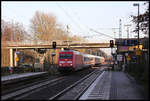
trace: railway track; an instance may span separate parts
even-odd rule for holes
[[[18,81],[19,84],[15,84],[17,85],[14,84],[11,86],[8,86],[12,84],[10,84],[5,87],[5,89],[2,93],[1,99],[3,100],[12,99],[13,99],[24,94],[36,89],[43,86],[48,84],[51,83],[57,82],[59,80],[63,78],[63,76],[58,75],[60,76],[56,77],[47,78],[40,78],[32,79],[32,80],[30,79],[26,81],[22,82],[21,80],[20,82]],[[6,88],[7,86],[9,87],[7,90]],[[11,87],[13,88],[11,89],[10,89]]]
[[[2,95],[6,95],[5,94],[13,92],[26,87],[30,86],[34,84],[39,83],[49,78],[46,76],[48,76],[47,73],[46,75],[44,75],[36,77],[33,78],[33,77],[26,78],[21,80],[15,80],[12,82],[4,83],[6,82],[3,83],[2,81],[1,85]]]
[[[54,79],[53,80],[51,79],[40,80],[40,81],[29,84],[27,84],[24,86],[18,87],[10,91],[5,92],[4,94],[4,91],[1,97],[2,100],[7,100],[12,99],[16,100],[20,99],[29,98],[26,96],[29,96],[33,94],[35,92],[40,92],[40,90],[44,89],[46,87],[50,86],[50,87],[55,85],[62,84],[64,80],[65,82],[65,79],[68,83],[69,81],[67,81],[67,76],[68,77],[70,76],[74,76],[76,75],[81,73],[79,72],[83,72],[86,71],[88,73],[87,71],[89,70],[82,70],[84,71],[80,71],[76,73],[65,75],[60,75],[58,76]]]
[[[95,71],[87,75],[83,78],[71,85],[62,91],[52,97],[49,98],[49,100],[78,100],[80,97],[88,88],[97,78],[97,77],[103,73],[103,70],[95,70]]]

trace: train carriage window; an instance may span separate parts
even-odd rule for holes
[[[84,61],[89,61],[89,58],[88,57],[84,57]]]
[[[60,59],[72,59],[72,54],[60,54]]]
[[[40,63],[40,59],[36,58],[38,59],[35,59],[36,64],[37,63]]]

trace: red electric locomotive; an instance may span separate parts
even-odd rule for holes
[[[60,72],[69,71],[75,71],[81,69],[83,66],[83,59],[82,61],[83,57],[82,54],[80,52],[72,50],[65,50],[60,52],[59,51],[58,65],[58,69]]]

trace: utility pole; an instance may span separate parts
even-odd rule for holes
[[[140,44],[139,39],[139,5],[140,7],[139,3],[135,3],[135,4],[132,5],[134,6],[138,6],[138,14],[137,18],[138,24],[138,50],[139,48],[139,42]]]
[[[140,45],[139,38],[139,4],[138,7],[138,50],[139,48],[139,43]]]
[[[69,47],[69,26],[67,24],[66,28],[67,26],[67,39],[68,49]]]
[[[129,28],[131,25],[132,24],[127,24],[123,26],[127,27],[127,38],[129,38]]]
[[[122,30],[121,25],[122,27],[121,18],[119,21],[119,38],[122,38]]]

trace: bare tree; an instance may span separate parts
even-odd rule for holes
[[[76,41],[74,40],[78,41],[83,40],[78,36],[76,36],[76,35],[72,37],[68,35],[66,30],[61,25],[57,23],[57,20],[55,16],[49,13],[49,14],[44,13],[42,12],[36,11],[36,13],[35,14],[31,20],[31,32],[34,34],[35,40],[41,40],[45,41],[52,40],[67,40],[68,38],[73,41],[73,40]]]
[[[51,14],[47,14],[37,11],[34,16],[31,20],[31,31],[33,32],[36,39],[45,40],[51,40],[53,39],[53,35],[54,35],[56,31],[55,32],[57,24],[56,23],[56,17]]]
[[[143,32],[144,34],[148,35],[149,33],[149,1],[148,1],[143,4],[147,6],[147,7],[144,13],[139,15],[140,16],[131,15],[132,19],[132,21],[136,26],[134,30],[132,31],[134,32],[138,32],[138,21],[139,23],[139,30]]]
[[[25,40],[24,39],[24,35],[26,32],[22,24],[15,22],[16,23],[12,22],[5,22],[3,19],[2,22],[2,27],[1,25],[2,33],[2,41],[10,41],[17,42]]]

